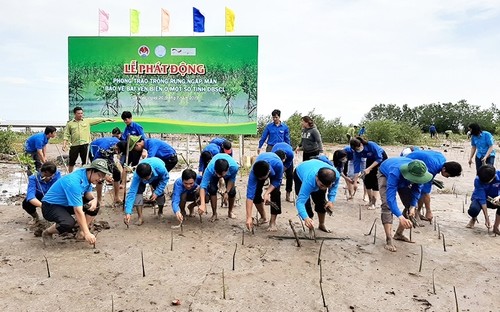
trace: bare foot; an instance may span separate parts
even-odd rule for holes
[[[466,226],[466,228],[474,228],[474,226],[477,221],[477,219],[476,218],[472,218]]]
[[[236,215],[234,213],[230,212],[228,212],[228,218],[233,219],[237,218],[236,217]]]
[[[499,228],[493,228],[493,233],[497,235],[500,235],[500,231]]]
[[[430,222],[431,224],[432,222],[433,216],[432,212],[428,212],[427,214],[426,212],[425,219],[421,219],[423,220],[426,220]]]
[[[319,225],[318,228],[320,230],[327,233],[330,233],[333,232],[324,225]]]
[[[367,210],[375,210],[376,209],[375,205],[371,205],[367,207]]]
[[[392,252],[396,252],[397,250],[393,243],[393,241],[391,237],[387,237],[389,238],[386,238],[386,245],[384,247],[385,249],[390,251]]]
[[[75,239],[78,240],[85,240],[85,238],[82,232],[83,231],[78,231],[75,236]]]
[[[40,220],[37,218],[33,218],[28,222],[28,226],[33,226],[38,224]]]
[[[271,224],[270,222],[269,226],[266,231],[271,232],[276,232],[278,230],[276,224]]]
[[[265,218],[260,218],[258,221],[258,225],[260,225],[268,223],[268,220]]]
[[[136,224],[138,226],[140,226],[144,224],[144,222],[142,218],[139,218]]]
[[[213,214],[211,218],[210,217],[210,222],[214,222],[218,220],[218,215],[217,214]]]
[[[396,233],[395,232],[393,239],[396,240],[397,240],[409,243],[414,243],[414,241],[412,241],[408,238],[402,234]]]

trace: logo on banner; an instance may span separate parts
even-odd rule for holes
[[[143,57],[147,57],[150,53],[150,50],[148,46],[144,45],[143,45],[139,47],[138,52],[139,56]]]

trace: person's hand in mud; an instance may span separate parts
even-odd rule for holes
[[[98,206],[98,203],[97,198],[94,198],[87,203],[89,206],[88,210],[90,211],[94,211]]]
[[[304,221],[305,226],[306,226],[310,229],[314,229],[314,223],[313,219],[308,217],[308,219],[307,217]]]
[[[246,220],[246,226],[249,231],[252,231],[253,226],[254,226],[253,222],[253,218],[250,216],[251,217],[247,217]]]
[[[402,215],[400,218],[399,216],[400,224],[404,229],[408,229],[412,228],[413,224],[410,220],[406,218]]]
[[[325,206],[326,213],[331,216],[332,215],[334,206],[333,202],[328,201]]]
[[[179,212],[176,212],[176,217],[179,222],[182,223],[184,219],[183,215],[181,211],[177,211]]]
[[[126,214],[124,217],[124,223],[128,225],[130,222],[131,216],[130,214]]]
[[[84,233],[84,237],[87,242],[92,245],[95,244],[96,240],[96,239],[95,235],[90,232],[89,232],[85,234]]]
[[[198,211],[199,215],[201,215],[205,213],[206,209],[206,205],[204,201],[201,201],[199,207],[198,206]]]

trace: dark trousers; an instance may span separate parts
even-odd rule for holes
[[[83,145],[72,146],[70,147],[69,154],[69,166],[74,166],[78,157],[79,156],[80,156],[82,164],[83,165],[85,165],[87,160],[88,148],[89,144],[81,144]]]
[[[42,213],[44,218],[48,221],[55,222],[56,224],[56,228],[59,233],[64,233],[71,232],[75,226],[76,221],[72,215],[74,214],[74,207],[70,206],[65,206],[56,204],[52,204],[42,201]],[[89,211],[86,207],[83,210],[85,214],[93,217],[98,214],[99,208],[97,208],[93,211]],[[83,203],[87,202],[86,198]]]
[[[29,215],[33,216],[36,212],[36,206],[35,206],[25,199],[24,199],[22,203],[22,207]],[[36,198],[41,201],[41,199],[44,197],[41,195],[37,195]]]
[[[276,205],[271,205],[271,206],[270,210],[272,215],[276,215],[281,214],[281,195],[280,188],[278,187],[273,190],[270,195],[271,195],[271,201]],[[256,190],[253,201],[255,204],[259,204],[263,202],[262,194],[264,185],[265,184],[265,180],[258,180],[256,188]]]
[[[479,215],[482,210],[482,209],[481,205],[478,200],[472,200],[470,206],[468,210],[468,214],[472,217],[475,218]],[[500,206],[497,206],[487,201],[486,206],[487,204],[487,208],[494,209],[496,209],[496,215],[500,216]]]
[[[294,170],[293,163],[292,163],[289,168],[286,169],[285,172],[286,183],[285,188],[286,192],[292,192],[293,182],[293,168]]]
[[[311,159],[315,156],[318,156],[319,155],[319,151],[307,152],[304,151],[303,154],[303,161],[306,161]]]
[[[313,201],[315,206],[315,211],[318,213],[326,213],[325,204],[326,206],[326,190],[318,190],[310,194],[310,198],[306,201],[305,205],[306,211],[309,217],[311,218],[315,215],[312,210],[311,197]],[[295,170],[293,178],[295,185],[295,193],[298,197],[302,183]]]
[[[175,167],[178,162],[178,158],[177,155],[174,155],[167,158],[160,158],[165,164],[165,166],[168,172],[169,172]]]

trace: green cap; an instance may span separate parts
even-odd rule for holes
[[[82,166],[82,168],[89,169],[94,169],[106,174],[107,175],[111,175],[111,173],[109,170],[108,161],[104,159],[100,159],[99,157],[99,159],[95,159],[91,164]]]
[[[134,136],[132,135],[128,138],[130,138],[129,147],[129,151],[132,151],[134,148],[136,143],[140,141],[141,137],[142,136]]]
[[[400,170],[404,178],[413,183],[424,184],[432,180],[433,176],[432,174],[428,172],[427,167],[423,161],[419,160],[413,160],[407,164],[401,165]]]

